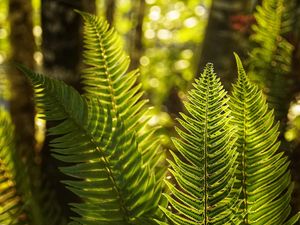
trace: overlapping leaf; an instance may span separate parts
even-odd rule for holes
[[[234,118],[232,122],[237,126],[237,134],[238,138],[237,145],[237,149],[239,153],[238,162],[237,177],[242,188],[241,200],[243,201],[241,209],[245,213],[244,224],[250,224],[261,225],[268,224],[279,225],[284,224],[287,220],[291,210],[290,203],[292,189],[290,172],[288,168],[289,162],[283,152],[279,152],[278,149],[280,144],[277,138],[279,134],[278,128],[279,124],[274,122],[274,118],[273,111],[269,110],[264,97],[262,93],[257,86],[251,83],[246,75],[240,60],[237,55],[236,57],[238,68],[238,80],[233,86],[232,96],[229,103]],[[286,224],[294,224],[300,215],[297,215]]]
[[[149,118],[147,115],[148,109],[145,105],[148,100],[142,99],[143,93],[141,90],[141,84],[137,83],[139,72],[138,70],[127,72],[129,64],[129,59],[123,49],[120,38],[114,29],[110,27],[108,23],[104,20],[95,16],[86,13],[80,12],[84,20],[84,41],[85,45],[84,58],[84,63],[87,67],[83,70],[82,79],[83,87],[86,96],[98,97],[102,105],[111,108],[111,113],[114,121],[117,115],[123,121],[126,131],[131,133],[135,133],[137,137],[138,147],[139,151],[143,154],[143,158],[153,167],[161,163],[163,155],[160,149],[160,139],[154,136],[156,127],[151,127],[151,129],[146,129]],[[157,177],[159,183],[165,170],[157,170]]]
[[[134,224],[145,219],[150,224],[154,224],[153,220],[160,197],[161,187],[157,185],[154,170],[150,168],[148,163],[144,162],[142,155],[138,150],[137,139],[134,132],[127,132],[121,120],[117,119],[116,126],[113,126],[112,112],[102,109],[99,98],[80,96],[78,92],[59,81],[50,79],[41,75],[24,70],[34,85],[37,105],[41,107],[47,120],[61,121],[57,126],[49,130],[50,134],[58,136],[51,143],[55,157],[72,165],[61,168],[64,173],[79,180],[64,181],[68,188],[82,198],[83,203],[72,204],[73,208],[80,216],[71,219],[81,224],[98,224],[121,225]]]
[[[162,209],[171,222],[178,225],[191,224],[239,224],[238,211],[239,203],[238,199],[239,191],[234,188],[237,154],[235,146],[234,128],[230,123],[230,111],[227,104],[226,92],[213,71],[212,63],[207,65],[199,80],[194,83],[194,89],[189,92],[189,102],[185,103],[188,115],[182,114],[182,119],[178,120],[184,129],[176,129],[181,139],[174,139],[174,143],[179,154],[172,152],[174,160],[170,162],[172,169],[170,170],[176,181],[176,185],[166,182],[170,189],[172,194],[166,196],[170,203],[171,210],[162,207]]]

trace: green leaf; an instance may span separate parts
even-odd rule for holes
[[[36,101],[47,119],[59,122],[57,126],[50,129],[49,133],[56,136],[51,145],[54,157],[74,165],[60,168],[62,172],[78,179],[74,181],[64,181],[68,188],[82,199],[83,203],[72,204],[72,210],[81,216],[71,219],[81,224],[133,224],[137,221],[146,218],[150,224],[155,215],[160,198],[161,186],[157,185],[154,170],[143,160],[142,155],[138,148],[137,138],[133,132],[127,132],[121,120],[117,118],[117,124],[113,129],[113,120],[110,110],[103,109],[99,99],[88,96],[82,97],[77,91],[60,81],[51,79],[27,70],[23,70],[34,85]]]

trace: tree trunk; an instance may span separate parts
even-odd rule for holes
[[[141,57],[143,54],[143,25],[145,13],[145,0],[140,0],[137,4],[133,6],[133,11],[132,15],[133,19],[132,20],[134,24],[133,26],[132,35],[130,46],[131,46],[130,53],[131,57],[131,62],[130,69],[134,69],[138,68],[140,64],[139,61]]]
[[[248,42],[248,37],[252,20],[252,16],[247,15],[253,10],[253,1],[230,0],[226,1],[220,0],[214,0],[211,7],[210,16],[207,27],[204,41],[201,45],[199,62],[196,69],[198,77],[208,61],[214,63],[215,70],[220,75],[225,87],[228,88],[234,77],[233,75],[236,74],[235,63],[233,59],[233,52],[237,52],[242,58],[244,57]]]
[[[80,15],[73,10],[76,9],[93,13],[96,11],[95,0],[83,0],[79,1],[65,0],[42,0],[42,31],[43,29],[42,38],[42,48],[44,59],[43,67],[46,73],[64,81],[78,89],[79,89],[79,75],[82,47],[82,22]]]
[[[82,20],[80,15],[73,10],[76,9],[95,14],[96,10],[95,0],[42,0],[41,11],[42,9],[42,28],[43,32],[42,37],[42,49],[44,58],[43,67],[45,73],[52,77],[60,79],[71,85],[80,91],[81,87],[80,82],[80,74],[83,45],[82,24]],[[73,202],[77,202],[80,200],[63,186],[60,181],[66,179],[64,175],[58,171],[57,167],[65,165],[59,161],[50,156],[49,143],[51,139],[47,136],[43,147],[42,166],[44,173],[46,173],[56,190],[57,195],[64,212],[68,216],[73,215],[68,206],[68,203]],[[47,123],[48,128],[55,126],[53,123]]]
[[[96,1],[94,0],[81,0],[82,2],[81,1],[82,6],[81,6],[83,11],[84,11],[88,12],[92,14],[96,14]]]
[[[33,91],[29,82],[24,75],[13,66],[8,69],[8,77],[11,85],[10,88],[10,113],[15,127],[14,131],[15,139],[15,147],[18,154],[26,166],[30,182],[28,182],[29,190],[26,190],[26,195],[31,195],[30,207],[31,212],[27,212],[31,215],[31,223],[35,225],[43,223],[41,210],[38,206],[38,196],[37,192],[39,188],[39,181],[40,175],[38,169],[38,155],[35,150],[35,138],[34,119],[35,113],[33,99]],[[9,7],[10,36],[9,38],[11,49],[10,61],[13,63],[20,63],[32,69],[34,66],[34,60],[33,56],[36,48],[33,33],[32,8],[31,1],[25,0],[9,0]]]
[[[33,160],[35,156],[35,142],[34,115],[35,115],[33,102],[32,101],[33,91],[26,77],[13,67],[9,68],[9,79],[11,83],[11,103],[10,108],[13,122],[15,126],[16,134],[16,148],[25,156],[26,160]],[[33,57],[35,49],[35,45],[33,33],[32,10],[31,1],[25,0],[9,0],[9,7],[10,35],[11,54],[10,61],[20,63],[32,69],[34,66],[34,61]]]
[[[114,21],[115,12],[116,6],[116,1],[114,0],[107,0],[106,3],[106,10],[105,15],[106,13],[106,18],[107,20],[110,25],[113,25]]]

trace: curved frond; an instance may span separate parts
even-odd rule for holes
[[[124,52],[120,37],[117,33],[105,20],[83,12],[79,12],[82,16],[84,20],[84,41],[85,45],[84,58],[84,63],[86,67],[83,71],[82,78],[83,88],[85,92],[84,96],[95,97],[99,97],[99,100],[104,107],[110,107],[114,122],[118,116],[123,122],[127,132],[135,133],[137,138],[139,151],[143,154],[143,158],[154,167],[161,163],[164,156],[161,150],[160,143],[160,139],[154,136],[155,126],[150,129],[145,129],[150,118],[147,114],[148,110],[146,106],[147,100],[143,99],[143,91],[141,91],[141,84],[137,82],[139,75],[139,70],[127,72],[129,65],[129,58]],[[161,170],[156,174],[160,183],[163,173]]]
[[[153,220],[160,199],[161,187],[157,184],[154,171],[144,160],[138,149],[137,139],[134,132],[127,132],[121,120],[117,120],[116,126],[113,126],[113,120],[111,111],[102,108],[99,98],[88,96],[82,97],[77,91],[60,81],[54,80],[25,70],[26,75],[31,79],[35,89],[36,102],[42,109],[47,120],[53,120],[61,122],[56,127],[49,129],[50,134],[56,136],[51,144],[53,155],[60,160],[73,165],[61,168],[62,172],[77,179],[64,181],[68,188],[82,199],[84,203],[72,204],[73,210],[81,216],[72,218],[75,222],[86,225],[93,224],[125,225],[134,224],[138,221],[146,221],[150,224],[154,224]]]
[[[236,54],[238,70],[238,80],[233,86],[232,96],[229,103],[234,118],[232,122],[237,126],[237,149],[239,153],[238,162],[237,177],[242,188],[241,198],[243,202],[241,209],[245,213],[244,224],[250,224],[261,225],[267,224],[282,225],[288,218],[291,210],[290,203],[292,189],[290,172],[288,168],[289,162],[287,158],[283,153],[278,151],[280,143],[277,139],[279,134],[278,128],[279,124],[274,122],[274,118],[273,111],[269,110],[265,99],[262,93],[257,86],[251,83],[246,75],[241,62]]]
[[[170,171],[176,180],[176,185],[166,182],[172,194],[166,196],[170,204],[171,210],[162,207],[163,211],[173,224],[179,225],[188,224],[212,224],[216,225],[220,224],[239,224],[238,214],[239,200],[238,201],[239,191],[234,188],[237,153],[235,146],[234,127],[231,126],[230,111],[227,104],[228,100],[226,96],[226,92],[213,71],[213,65],[208,63],[199,80],[193,84],[194,89],[189,92],[189,102],[185,103],[188,115],[182,114],[182,119],[178,119],[183,129],[176,128],[181,139],[174,139],[173,141],[178,153],[172,152],[174,161],[170,161],[171,167]]]

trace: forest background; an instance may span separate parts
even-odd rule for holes
[[[206,62],[212,62],[227,90],[231,89],[230,85],[237,73],[234,65],[233,52],[237,52],[245,63],[251,78],[261,86],[269,97],[269,102],[275,110],[276,116],[281,123],[281,136],[282,148],[291,159],[291,166],[295,189],[292,203],[295,212],[300,210],[300,174],[300,139],[300,23],[300,1],[294,0],[188,0],[184,1],[170,0],[61,0],[0,0],[0,71],[1,85],[6,76],[11,84],[9,92],[1,91],[1,95],[10,94],[10,103],[1,100],[0,104],[8,105],[16,128],[17,148],[25,152],[29,149],[35,149],[30,154],[36,164],[42,167],[65,210],[66,215],[70,214],[67,204],[76,198],[59,183],[63,175],[57,172],[57,165],[61,164],[50,156],[48,145],[49,140],[45,136],[45,129],[52,126],[37,118],[32,100],[33,91],[23,75],[10,65],[10,62],[18,62],[50,76],[63,80],[80,91],[80,72],[82,68],[82,23],[79,15],[75,13],[74,9],[90,12],[106,18],[110,24],[114,26],[120,35],[131,60],[130,68],[140,68],[143,87],[153,106],[150,126],[161,125],[160,133],[163,137],[163,143],[166,149],[173,148],[169,137],[174,135],[174,128],[179,112],[184,110],[181,100],[186,100],[186,94],[194,78],[198,77]],[[257,5],[272,4],[276,5],[269,17],[262,17],[257,10]]]

